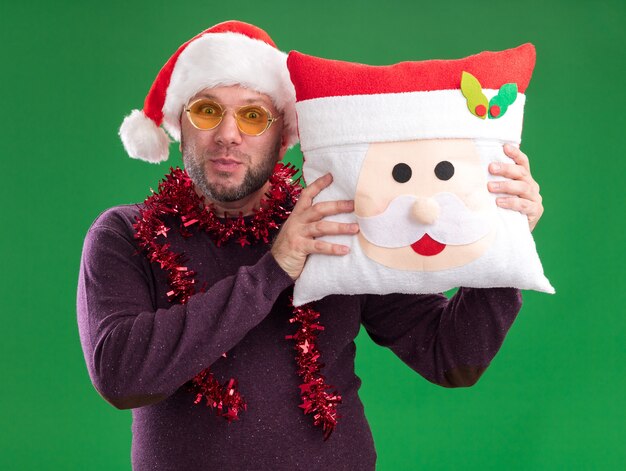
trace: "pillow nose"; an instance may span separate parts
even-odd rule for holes
[[[420,224],[434,224],[440,213],[440,206],[433,198],[423,197],[418,197],[415,202],[412,208],[412,215]]]

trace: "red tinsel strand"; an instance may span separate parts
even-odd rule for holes
[[[207,406],[215,410],[218,415],[223,417],[230,422],[238,419],[238,414],[240,410],[246,410],[247,406],[243,398],[237,391],[237,381],[232,378],[222,386],[206,368],[192,379],[192,390],[196,395],[194,403],[198,405],[204,398]]]
[[[291,324],[297,322],[301,325],[295,334],[287,336],[286,338],[295,340],[296,360],[298,367],[298,374],[303,382],[300,386],[301,398],[303,402],[300,406],[305,414],[312,414],[314,425],[321,426],[324,434],[324,440],[328,439],[336,426],[338,418],[337,408],[341,401],[341,396],[335,391],[327,392],[334,387],[327,384],[324,377],[320,372],[324,365],[319,361],[320,353],[317,347],[317,336],[319,331],[325,329],[317,320],[320,316],[319,312],[315,311],[309,304],[297,307],[292,306],[294,310],[294,317],[290,319]]]
[[[166,273],[171,290],[167,293],[168,301],[186,303],[195,291],[194,272],[186,267],[184,256],[171,251],[170,244],[155,242],[158,237],[167,237],[168,228],[162,219],[166,216],[178,216],[182,223],[180,229],[182,235],[186,237],[193,235],[189,227],[197,225],[211,236],[218,247],[230,239],[235,237],[242,246],[258,241],[269,242],[270,230],[278,229],[278,222],[287,219],[301,191],[301,187],[290,179],[298,172],[293,166],[278,164],[270,180],[270,188],[266,200],[262,200],[261,207],[255,214],[250,224],[246,224],[242,215],[234,219],[227,218],[224,222],[219,220],[212,209],[205,206],[203,200],[195,191],[191,180],[185,171],[178,168],[170,169],[170,173],[159,183],[158,190],[146,199],[134,226],[139,246],[146,252],[150,261],[158,264]],[[191,391],[196,394],[195,404],[199,403],[204,398],[207,404],[215,410],[218,415],[226,418],[229,422],[238,418],[239,411],[246,409],[245,401],[237,390],[237,382],[233,379],[221,386],[207,368],[194,377],[191,382]]]

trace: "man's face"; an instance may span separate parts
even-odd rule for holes
[[[238,86],[229,86],[205,89],[190,99],[189,103],[199,98],[207,98],[220,104],[227,111],[218,127],[210,130],[198,130],[191,124],[185,112],[181,116],[181,148],[185,167],[196,187],[209,201],[232,202],[240,200],[262,188],[271,176],[275,165],[283,156],[286,150],[283,138],[283,123],[282,116],[259,136],[244,135],[237,127],[234,112],[239,107],[252,104],[261,105],[271,112],[273,117],[281,116],[269,96]]]
[[[370,144],[358,181],[355,198],[355,211],[360,227],[359,239],[362,249],[368,257],[385,266],[401,270],[434,271],[462,266],[481,256],[495,238],[495,225],[493,221],[495,206],[486,186],[486,172],[473,142],[468,139],[449,139]]]

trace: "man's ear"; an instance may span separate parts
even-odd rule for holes
[[[182,112],[179,117],[179,126],[180,132],[179,147],[179,151],[181,154],[182,156],[182,139],[183,141],[182,132]]]
[[[278,153],[278,161],[282,161],[287,150],[288,150],[287,139],[287,135],[284,131],[281,138],[281,144]]]

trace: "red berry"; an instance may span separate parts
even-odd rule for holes
[[[495,118],[496,117],[500,115],[501,110],[499,106],[497,105],[492,105],[490,108],[490,112],[491,116]]]
[[[486,112],[486,107],[483,105],[481,104],[476,106],[475,111],[476,115],[481,116],[479,117],[485,116]]]

